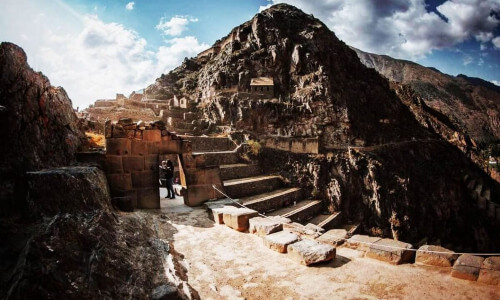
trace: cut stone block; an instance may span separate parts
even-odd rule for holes
[[[266,217],[268,218],[260,217],[255,217],[249,220],[249,232],[255,234],[259,236],[265,236],[283,230],[283,224],[292,222],[290,219],[279,216]]]
[[[155,209],[160,208],[160,202],[159,189],[157,188],[146,188],[144,189],[138,189],[137,192],[137,196],[138,208],[149,209]]]
[[[147,130],[143,131],[143,140],[146,141],[150,141],[157,142],[161,141],[161,130]]]
[[[224,220],[223,217],[224,213],[231,213],[235,208],[236,207],[232,206],[226,205],[228,206],[219,207],[212,209],[213,220],[214,220],[216,224],[224,224]]]
[[[336,250],[334,246],[318,243],[317,241],[306,239],[295,243],[288,246],[288,254],[289,258],[299,262],[304,265],[309,265],[320,262],[328,261],[334,259],[336,255]]]
[[[353,236],[347,240],[345,245],[350,248],[355,249],[362,251],[368,251],[371,245],[372,244],[376,242],[381,240],[381,238],[377,237],[373,237],[365,235],[355,235]]]
[[[383,239],[378,241],[371,245],[367,253],[366,252],[366,257],[372,258],[388,262],[392,264],[399,264],[411,262],[415,256],[415,252],[409,249],[413,249],[413,247],[411,244],[403,242],[390,239]]]
[[[439,246],[429,245],[425,245],[420,247],[416,253],[416,257],[415,262],[417,264],[433,266],[446,267],[452,267],[455,261],[459,255],[452,251],[445,248]],[[443,253],[434,253],[436,252],[445,252]],[[436,251],[434,252],[426,252],[428,251]]]
[[[500,285],[500,256],[495,256],[497,257],[489,257],[485,259],[483,263],[480,271],[479,276],[477,281],[487,284],[496,285]]]
[[[131,174],[109,174],[108,177],[108,182],[110,186],[111,190],[128,190],[132,189],[132,185]]]
[[[214,209],[221,208],[225,206],[234,206],[239,207],[237,206],[238,204],[236,203],[240,203],[241,205],[241,201],[237,199],[232,200],[227,198],[223,198],[225,199],[213,200],[211,200],[204,203],[203,205],[206,210],[211,211]]]
[[[148,150],[147,143],[142,141],[143,140],[132,140],[131,143],[131,154],[134,155],[141,155],[143,156],[148,154]],[[137,131],[138,133],[143,132],[141,131]]]
[[[248,230],[249,226],[249,219],[257,216],[258,212],[257,211],[245,208],[234,208],[223,213],[223,220],[226,225],[238,231],[242,231],[243,232]]]
[[[131,153],[131,140],[127,138],[108,138],[110,139],[106,139],[106,153],[112,155],[127,155]]]
[[[133,187],[136,188],[145,188],[158,187],[159,183],[159,175],[157,171],[139,171],[137,172],[135,171],[131,173]]]
[[[459,256],[454,265],[450,276],[457,278],[473,281],[477,281],[484,258],[467,254],[464,254]]]
[[[158,172],[159,168],[159,159],[158,155],[145,155],[144,158],[145,159],[144,164],[144,170],[154,171]]]
[[[343,229],[331,229],[317,238],[316,239],[317,242],[324,244],[330,245],[335,247],[339,245],[343,244],[347,236],[347,230]]]
[[[116,155],[106,155],[105,164],[105,168],[107,173],[123,173],[122,160],[122,156]]]
[[[123,170],[125,173],[129,173],[133,171],[143,171],[144,169],[144,157],[142,156],[123,156],[122,160],[123,162]]]
[[[287,249],[289,245],[296,242],[300,239],[297,234],[286,231],[282,231],[273,233],[264,237],[263,242],[265,246],[271,249],[281,253],[287,253]]]

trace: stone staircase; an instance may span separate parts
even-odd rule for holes
[[[162,110],[161,115],[162,119],[167,125],[167,130],[175,133],[179,135],[185,135],[187,134],[192,135],[194,132],[195,126],[192,122],[197,119],[196,114],[192,112],[188,109],[176,107],[169,110]]]
[[[466,174],[463,179],[463,181],[469,192],[476,201],[479,208],[486,216],[492,220],[494,220],[498,223],[500,223],[500,205],[493,202],[492,199],[492,193],[490,187],[487,186],[481,178],[477,178],[473,176]]]
[[[280,176],[271,174],[263,174],[258,165],[244,161],[236,150],[236,146],[229,139],[201,137],[189,137],[193,148],[193,157],[199,157],[205,166],[219,166],[221,177],[226,194],[233,199],[238,199],[243,205],[260,213],[271,216],[282,216],[288,218],[294,222],[304,225],[310,223],[327,230],[340,224],[342,216],[340,213],[328,214],[323,214],[323,206],[321,200],[311,200],[305,199],[302,188],[296,187],[288,187]]]

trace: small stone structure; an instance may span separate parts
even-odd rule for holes
[[[273,78],[265,77],[259,77],[255,78],[252,78],[250,84],[250,92],[253,94],[259,94],[264,95],[270,97],[274,97],[274,83]]]
[[[294,153],[309,154],[319,154],[319,143],[318,138],[296,138],[288,137],[270,136],[265,139],[265,147],[280,150],[286,151]]]

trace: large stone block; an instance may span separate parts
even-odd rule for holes
[[[381,240],[381,238],[377,237],[373,237],[365,235],[354,235],[346,241],[345,245],[350,248],[355,249],[362,251],[368,251],[371,245],[376,242]]]
[[[106,139],[106,153],[110,155],[129,155],[131,152],[131,140],[127,138],[108,138],[110,139]]]
[[[95,167],[62,167],[64,168],[49,169],[27,173],[28,193],[27,199],[31,212],[46,216],[51,216],[59,213],[82,214],[80,213],[96,210],[107,210],[111,208],[111,201],[105,175],[102,171]]]
[[[145,161],[144,162],[144,170],[149,171],[158,171],[159,169],[159,164],[160,164],[158,155],[148,155],[144,157]]]
[[[158,150],[160,154],[177,154],[182,153],[181,142],[181,140],[171,140],[169,141],[163,141],[158,144]]]
[[[155,209],[160,208],[160,200],[159,189],[157,188],[145,188],[143,189],[138,189],[137,192],[137,196],[138,208],[149,209]]]
[[[223,213],[223,218],[224,224],[231,228],[235,229],[235,230],[243,232],[248,230],[249,226],[249,219],[257,216],[258,212],[257,211],[245,208],[235,208]]]
[[[323,234],[317,238],[316,239],[317,242],[324,244],[330,245],[334,247],[343,244],[347,236],[347,230],[343,229],[331,229]]]
[[[275,251],[282,253],[287,253],[288,246],[293,243],[297,242],[300,238],[297,234],[286,231],[282,231],[270,234],[263,237],[263,242],[265,246]]]
[[[160,147],[160,142],[147,142],[148,152],[148,154],[160,154],[159,145]]]
[[[334,259],[336,255],[336,250],[334,246],[318,243],[316,240],[305,239],[298,242],[292,244],[288,246],[288,257],[294,260],[299,262],[304,265],[310,265],[316,263],[327,261]]]
[[[459,256],[454,265],[450,276],[457,278],[473,281],[477,281],[484,258],[467,254],[464,254]]]
[[[480,271],[479,276],[477,281],[480,282],[487,284],[496,285],[500,285],[500,256],[495,256],[497,257],[489,257],[484,260]]]
[[[212,184],[194,185],[189,184],[188,188],[185,191],[184,196],[184,203],[191,207],[198,206],[211,199],[221,198],[222,195],[212,188]],[[221,184],[215,184],[218,189],[224,191],[224,190]]]
[[[108,174],[108,180],[111,190],[131,190],[132,188],[132,181],[131,174],[127,173],[123,173],[125,174]]]
[[[106,155],[105,164],[105,169],[107,173],[123,173],[122,158],[122,156],[116,155]]]
[[[140,140],[132,140],[131,143],[131,154],[134,155],[143,155],[143,156],[148,154],[148,143]]]
[[[153,129],[155,130],[144,130],[143,133],[143,140],[145,141],[160,142],[161,140],[161,130]]]
[[[133,171],[143,171],[144,169],[144,157],[142,156],[123,156],[122,160],[123,164],[123,170],[125,173],[129,173]]]
[[[412,261],[415,255],[415,253],[411,244],[398,241],[390,239],[382,239],[372,244],[366,254],[366,257],[372,258],[388,262],[392,264],[398,264],[407,263]]]
[[[155,187],[159,188],[159,175],[158,171],[135,171],[133,172],[132,173],[132,185],[134,188],[138,188]]]
[[[429,245],[425,245],[420,247],[416,253],[415,263],[417,264],[434,266],[445,267],[452,267],[455,261],[459,255],[452,251],[445,248],[439,246]]]
[[[265,236],[283,230],[283,223],[291,223],[290,219],[279,216],[273,216],[271,217],[254,217],[249,220],[249,232],[256,235],[261,236]]]
[[[217,224],[224,224],[224,221],[223,217],[224,213],[229,214],[236,209],[236,207],[227,205],[229,206],[218,207],[211,210],[213,217],[214,222]]]

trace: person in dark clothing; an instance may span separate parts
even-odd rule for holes
[[[171,199],[175,199],[175,193],[173,187],[174,167],[173,163],[171,160],[167,160],[166,165],[166,169],[165,173],[166,183],[168,193],[168,197]]]

